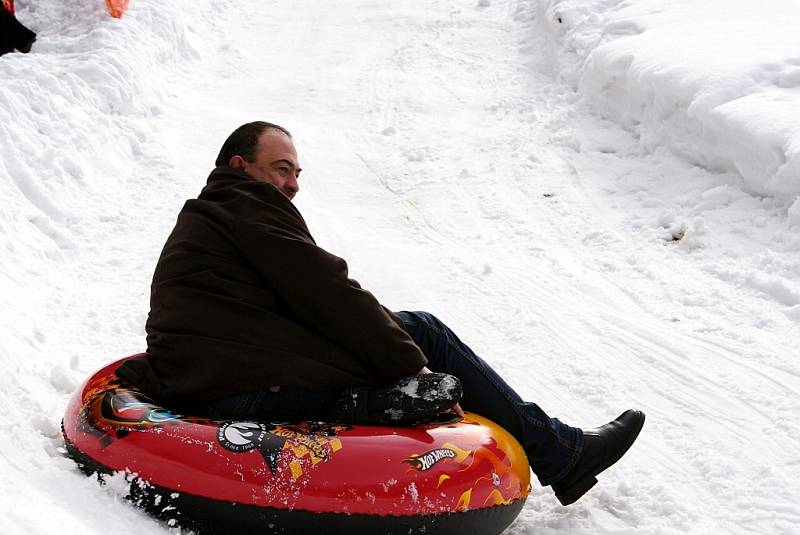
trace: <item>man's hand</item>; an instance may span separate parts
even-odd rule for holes
[[[464,412],[459,403],[457,403],[448,410],[455,412],[459,417],[464,417]],[[424,365],[418,373],[419,374],[428,374],[433,372]]]

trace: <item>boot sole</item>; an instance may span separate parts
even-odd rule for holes
[[[561,504],[565,506],[573,503],[581,497],[597,483],[596,476],[620,460],[633,444],[638,437],[645,421],[645,414],[640,411],[635,411],[638,415],[636,423],[635,431],[630,434],[628,439],[618,453],[596,469],[574,483],[573,485],[563,492],[556,494],[556,497]]]

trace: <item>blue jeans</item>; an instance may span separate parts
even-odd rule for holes
[[[488,418],[507,430],[518,440],[526,453],[533,471],[543,485],[551,485],[566,475],[576,462],[583,448],[583,434],[580,429],[568,426],[556,419],[550,417],[536,404],[524,401],[488,364],[479,357],[436,317],[426,312],[398,312],[407,332],[427,357],[429,368],[433,371],[451,374],[459,379],[463,387],[462,408]],[[204,407],[212,417],[233,418],[268,418],[290,421],[325,417],[326,409],[337,392],[311,391],[297,387],[283,386],[277,391],[266,389],[210,403]]]

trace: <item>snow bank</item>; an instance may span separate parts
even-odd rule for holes
[[[641,147],[650,152],[665,145],[692,163],[713,171],[733,171],[743,178],[743,188],[753,195],[774,198],[776,205],[789,209],[790,224],[800,225],[800,46],[796,28],[800,15],[800,3],[790,0],[755,3],[748,0],[641,0],[633,3],[622,0],[538,0],[539,21],[556,46],[551,58],[561,75],[590,101],[597,111],[637,134]]]
[[[107,508],[120,498],[97,492],[96,482],[78,476],[73,462],[62,458],[59,423],[68,397],[88,373],[113,356],[140,349],[142,342],[142,312],[129,304],[142,302],[151,265],[132,283],[128,271],[138,272],[138,262],[152,263],[139,252],[143,246],[123,237],[127,229],[147,227],[147,204],[165,159],[159,143],[160,118],[177,90],[173,81],[198,60],[198,32],[208,16],[188,25],[187,10],[209,12],[208,3],[185,0],[137,1],[123,21],[109,18],[102,1],[66,0],[17,1],[17,17],[39,34],[30,55],[10,54],[0,57],[0,369],[0,404],[7,409],[0,425],[0,533],[98,533],[107,530]],[[137,514],[124,510],[121,533],[135,533],[142,523]],[[95,510],[96,501],[106,502]]]

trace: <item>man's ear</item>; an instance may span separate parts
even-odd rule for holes
[[[241,156],[237,155],[232,157],[229,161],[228,165],[233,168],[240,169],[244,169],[245,165],[245,161]]]

